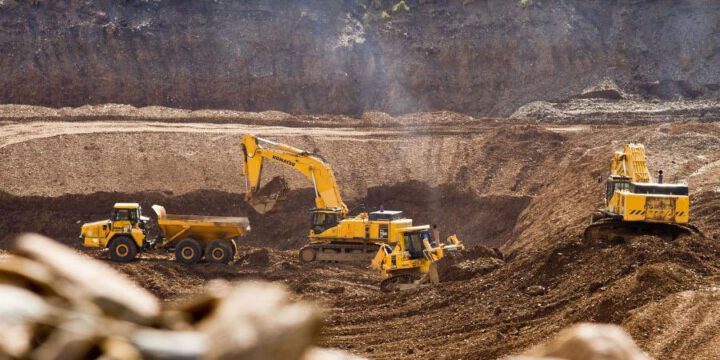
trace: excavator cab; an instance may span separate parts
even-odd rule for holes
[[[329,229],[338,225],[341,218],[340,210],[326,209],[312,209],[311,225],[311,229],[315,234],[319,234]]]

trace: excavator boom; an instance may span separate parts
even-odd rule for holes
[[[270,160],[290,168],[303,174],[313,185],[315,193],[315,203],[317,208],[338,210],[342,216],[347,215],[348,209],[342,198],[331,166],[318,156],[297,148],[247,134],[241,140],[243,163],[243,172],[246,178],[246,200],[252,204],[264,203],[263,213],[268,211],[277,200],[277,196],[263,199],[257,199],[253,197],[260,191],[260,181],[265,160]],[[271,206],[267,206],[268,201],[272,202]]]

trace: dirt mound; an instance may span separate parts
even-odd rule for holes
[[[720,103],[713,100],[684,100],[664,101],[635,99],[631,96],[625,95],[628,99],[622,98],[618,99],[612,98],[612,89],[605,92],[593,92],[589,95],[578,95],[569,100],[556,102],[540,101],[535,101],[519,107],[510,117],[518,119],[530,119],[553,123],[592,124],[614,124],[637,125],[666,122],[679,118],[707,121],[717,121],[720,117]]]
[[[614,81],[609,79],[606,79],[597,85],[591,86],[583,90],[581,94],[575,96],[571,96],[571,98],[586,98],[584,99],[596,98],[613,100],[617,100],[629,98],[629,95],[624,92]]]
[[[254,267],[265,267],[270,265],[270,257],[268,249],[257,249],[246,252],[240,257],[238,261],[242,262]]]
[[[402,210],[406,216],[411,217],[415,224],[438,224],[442,239],[455,233],[466,244],[470,246],[480,244],[491,246],[499,246],[511,239],[517,218],[532,199],[527,196],[477,196],[471,193],[457,191],[450,185],[431,187],[418,181],[413,181],[389,186],[375,187],[368,190],[368,195],[364,202],[368,209]]]
[[[260,215],[245,201],[244,195],[210,190],[196,191],[180,195],[161,192],[121,193],[102,192],[84,195],[66,195],[58,197],[20,197],[0,192],[0,210],[5,214],[0,220],[0,225],[5,231],[0,241],[0,246],[15,235],[22,232],[35,232],[50,236],[66,244],[79,246],[78,237],[80,225],[85,222],[108,218],[114,202],[139,202],[145,211],[145,215],[155,218],[155,214],[149,210],[152,204],[162,204],[170,214],[184,214],[226,216],[248,216],[253,230],[240,242],[254,245],[285,249],[298,248],[306,243],[309,217],[307,212],[314,204],[314,192],[309,189],[287,191],[284,198],[276,204],[272,211]],[[443,238],[455,233],[468,245],[481,244],[499,246],[511,238],[517,216],[530,201],[530,197],[496,196],[480,197],[454,190],[449,186],[434,188],[416,181],[384,187],[374,187],[369,190],[368,197],[362,201],[370,211],[384,207],[388,209],[400,209],[417,224],[439,224]],[[359,202],[350,204],[352,209],[360,206]],[[467,222],[467,215],[476,220]]]
[[[438,263],[438,273],[439,277],[442,282],[468,280],[474,277],[486,275],[504,265],[503,256],[499,249],[479,245],[456,254],[449,254]]]
[[[658,359],[675,359],[692,358],[712,359],[720,357],[720,351],[715,345],[720,339],[720,311],[718,311],[720,303],[720,295],[715,287],[710,289],[690,290],[676,293],[656,302],[652,302],[632,312],[631,316],[623,324],[635,337],[639,344]]]

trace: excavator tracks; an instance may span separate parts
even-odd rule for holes
[[[591,220],[591,224],[584,231],[583,238],[586,243],[625,243],[634,236],[647,235],[657,236],[669,240],[674,240],[681,236],[685,235],[696,234],[703,235],[701,231],[693,225],[689,224],[656,223],[640,222],[627,222],[614,217],[602,216],[598,219],[596,214]]]
[[[299,256],[301,263],[321,262],[325,263],[348,262],[367,262],[371,261],[381,246],[375,243],[363,243],[359,244],[355,243],[334,243],[323,243],[309,244],[300,249]]]

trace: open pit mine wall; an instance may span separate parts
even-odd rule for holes
[[[720,2],[712,0],[593,1],[583,0],[546,1],[482,0],[447,1],[419,0],[300,0],[211,1],[207,0],[99,0],[95,1],[1,0],[0,5],[0,103],[36,104],[56,107],[113,102],[139,106],[154,105],[188,108],[227,108],[253,111],[278,110],[294,113],[335,113],[356,114],[370,109],[394,113],[443,109],[479,115],[508,115],[519,106],[533,100],[556,99],[576,93],[609,77],[630,91],[661,98],[716,96],[720,87]]]

